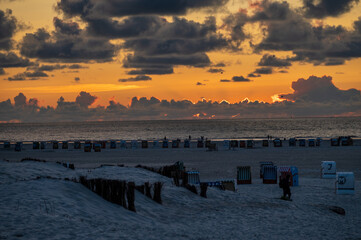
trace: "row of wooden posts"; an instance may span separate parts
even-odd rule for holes
[[[82,175],[79,179],[79,181],[81,184],[108,201],[119,205],[131,211],[136,212],[135,203],[135,190],[137,190],[146,196],[152,199],[157,203],[162,204],[161,193],[163,183],[159,182],[155,182],[153,185],[147,182],[142,185],[137,185],[133,182],[128,182],[124,180],[114,180],[98,178],[94,179],[88,179]],[[153,197],[151,192],[153,186]]]

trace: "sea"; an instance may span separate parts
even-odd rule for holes
[[[48,123],[6,123],[0,124],[0,141],[49,141],[56,140],[61,141],[84,140],[151,140],[162,139],[166,137],[169,139],[183,139],[187,138],[196,139],[202,137],[213,140],[234,139],[263,139],[269,137],[289,138],[293,137],[304,138],[328,138],[342,136],[351,136],[357,138],[361,138],[361,117],[357,117],[339,118],[335,117],[333,118],[301,118],[279,119],[254,119],[202,120],[168,120],[136,121],[84,122]]]

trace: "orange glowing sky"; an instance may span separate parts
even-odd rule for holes
[[[264,74],[256,78],[249,78],[251,82],[220,82],[221,79],[230,79],[234,76],[241,76],[245,77],[257,68],[257,64],[265,53],[273,54],[280,58],[292,55],[292,51],[263,51],[255,53],[245,41],[243,51],[218,50],[205,52],[213,64],[226,63],[223,73],[211,73],[206,71],[211,67],[198,67],[174,66],[174,74],[156,75],[151,75],[152,81],[121,82],[117,80],[128,78],[127,71],[122,65],[123,59],[126,54],[125,50],[120,50],[111,62],[101,63],[80,63],[84,68],[73,71],[69,69],[62,69],[48,72],[49,77],[34,80],[8,81],[8,78],[26,70],[26,68],[5,68],[5,75],[0,76],[0,101],[13,99],[20,91],[30,98],[38,98],[40,106],[55,105],[60,96],[72,101],[76,98],[80,91],[86,91],[98,97],[97,101],[92,105],[107,105],[110,98],[124,105],[128,105],[133,96],[148,97],[154,96],[159,99],[172,99],[179,100],[186,99],[196,102],[203,98],[218,101],[226,100],[231,103],[238,102],[244,99],[257,100],[271,103],[273,95],[292,92],[291,83],[300,78],[307,78],[312,75],[320,77],[326,75],[332,76],[334,85],[341,89],[361,89],[361,59],[357,57],[345,60],[345,64],[329,66],[320,65],[316,66],[308,62],[293,62],[292,66],[283,69],[288,73]],[[1,10],[11,9],[18,22],[27,26],[17,31],[13,38],[15,45],[12,52],[20,53],[16,46],[27,33],[34,33],[39,28],[44,28],[50,32],[54,30],[53,20],[55,16],[64,20],[62,13],[54,9],[59,0],[32,0],[10,1],[0,1]],[[237,12],[241,9],[246,9],[251,14],[253,9],[249,7],[249,1],[235,0],[230,0],[221,11],[210,11],[205,10],[189,13],[179,17],[203,23],[208,15],[216,17],[218,27],[220,27],[225,16]],[[308,20],[314,24],[341,25],[350,30],[353,28],[353,22],[357,20],[361,12],[361,4],[355,4],[351,10],[334,17],[327,17],[321,20],[313,19]],[[255,42],[262,40],[261,30],[255,24],[245,25],[245,31],[252,35]],[[302,0],[289,0],[288,2],[294,10],[302,5]],[[54,64],[33,57],[32,61],[36,61],[40,64]],[[78,18],[74,18],[73,21],[79,21],[81,28],[86,25]],[[119,39],[110,41],[117,43],[123,41]],[[219,28],[220,33],[227,34],[223,29]],[[171,21],[171,16],[165,16]],[[74,80],[79,77],[79,81]]]

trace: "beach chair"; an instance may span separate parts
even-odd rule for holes
[[[331,146],[339,146],[340,144],[339,139],[337,138],[333,138],[330,140]]]
[[[277,166],[275,166],[265,165],[263,168],[263,184],[277,184]]]
[[[79,141],[74,141],[74,149],[81,149],[81,142]]]
[[[261,161],[260,163],[259,161],[260,167],[260,178],[263,178],[264,168],[264,166],[268,166],[266,165],[272,166],[274,165],[273,162],[269,161]]]
[[[304,139],[299,139],[299,146],[301,147],[305,147],[306,145],[306,140]]]
[[[95,143],[93,144],[94,146],[94,151],[97,152],[101,152],[101,144],[99,143]]]
[[[138,147],[138,141],[136,140],[132,140],[131,143],[131,148],[133,149],[137,149]]]
[[[293,166],[281,166],[277,168],[280,174],[279,179],[281,180],[286,178],[288,174],[289,178],[290,177],[289,179],[290,183],[289,181],[290,186],[297,186],[299,185],[298,174],[298,168]]]
[[[247,146],[247,148],[253,148],[254,146],[254,141],[252,140],[247,140],[246,144]]]
[[[199,171],[187,171],[183,174],[185,174],[186,180],[188,184],[199,184],[200,182]]]
[[[120,143],[120,148],[124,148],[123,149],[127,148],[127,142],[125,140],[121,140]]]
[[[68,149],[68,142],[67,141],[63,141],[62,144],[62,149]]]
[[[341,137],[340,140],[341,146],[351,146],[353,145],[353,141],[351,137]]]
[[[40,142],[33,142],[33,149],[40,149]]]
[[[180,140],[172,140],[172,148],[179,148],[179,144]]]
[[[282,147],[282,142],[279,138],[275,138],[273,141],[274,147]]]
[[[223,147],[224,149],[228,149],[229,151],[230,147],[230,141],[228,140],[224,140],[223,143]]]
[[[242,148],[246,148],[246,141],[242,140],[240,140],[239,143],[239,147]]]
[[[352,172],[337,172],[336,175],[336,194],[344,195],[345,194],[354,194],[355,190],[355,180],[354,173]]]
[[[249,166],[238,166],[237,169],[237,184],[251,184],[252,182],[251,171],[251,167]]]
[[[42,141],[41,143],[40,141],[40,147],[41,149],[45,149],[46,147],[46,142]]]
[[[185,139],[184,142],[184,148],[190,148],[190,140],[189,139]]]
[[[311,147],[315,147],[316,143],[315,145],[315,139],[308,139],[308,146]]]
[[[144,140],[143,141],[142,139],[141,146],[143,149],[148,148],[148,141]]]
[[[269,147],[269,140],[262,140],[262,146],[265,147]]]
[[[289,146],[296,146],[296,138],[290,138],[289,141]]]
[[[15,148],[14,150],[18,152],[22,150],[22,142],[17,142],[16,141]]]
[[[59,144],[58,141],[54,141],[52,142],[53,148],[54,149],[58,149],[59,148]]]
[[[203,148],[204,146],[204,144],[203,140],[198,140],[197,143],[197,148]]]
[[[107,141],[100,141],[101,147],[102,149],[106,149]]]
[[[162,144],[162,148],[168,148],[168,143],[169,145],[168,140],[163,140]]]
[[[110,143],[110,149],[116,149],[116,141],[115,140],[111,140]]]
[[[328,179],[335,179],[336,177],[336,162],[334,161],[322,161],[321,164],[321,178]]]
[[[208,144],[207,151],[218,151],[217,143],[212,143],[212,142]]]
[[[4,149],[10,149],[11,147],[11,143],[9,141],[5,141],[3,147],[4,145]]]
[[[231,140],[230,143],[230,147],[234,149],[234,148],[238,148],[238,141],[236,140]]]
[[[84,145],[84,152],[91,152],[92,146],[91,142],[87,141],[86,141]]]
[[[211,141],[210,140],[206,140],[205,143],[205,147],[208,148],[210,147]]]

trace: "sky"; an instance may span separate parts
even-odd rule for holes
[[[361,3],[357,0],[290,0],[286,1],[264,0],[36,0],[0,0],[0,123],[14,122],[63,121],[94,121],[140,119],[206,119],[219,118],[361,116],[361,111]]]

